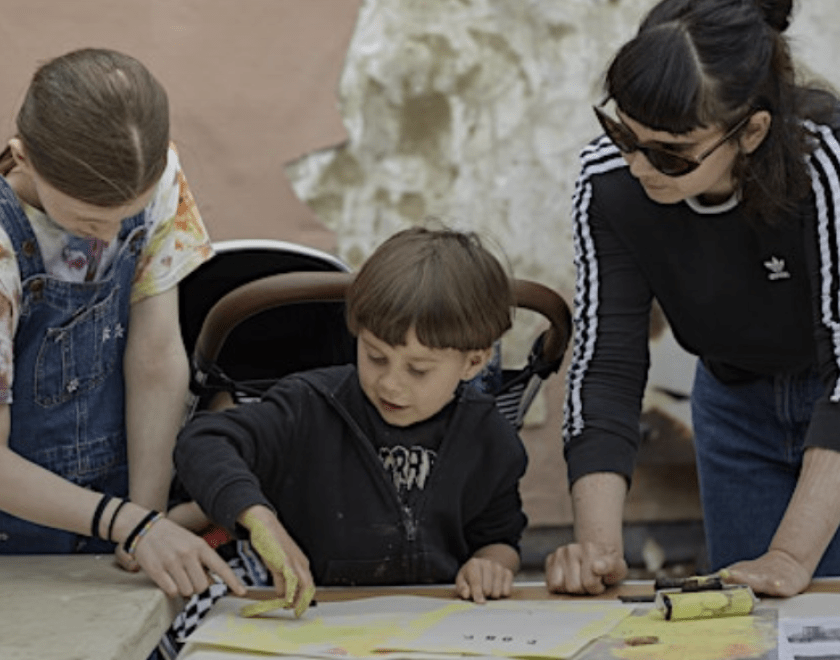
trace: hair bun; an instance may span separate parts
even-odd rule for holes
[[[765,22],[780,33],[785,31],[790,25],[793,4],[793,0],[754,0],[759,9],[763,14]]]

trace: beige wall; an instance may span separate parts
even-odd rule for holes
[[[600,76],[611,52],[632,33],[650,0],[0,0],[0,138],[13,132],[12,118],[34,67],[40,61],[81,45],[118,47],[144,60],[170,90],[174,134],[201,211],[214,239],[264,237],[295,241],[333,251],[355,266],[387,235],[432,213],[498,239],[518,276],[536,279],[562,291],[570,301],[573,279],[569,210],[579,148],[598,130],[588,105],[598,98]],[[552,377],[524,435],[531,459],[523,493],[532,524],[553,525],[570,522],[560,441],[562,377]],[[635,478],[626,517],[638,520],[696,518],[699,514],[691,465],[642,465]],[[837,86],[840,51],[840,4],[835,0],[801,0],[790,34],[796,57]],[[666,329],[653,355],[652,381],[671,389],[688,388],[690,364]],[[685,437],[686,407],[648,393],[647,410],[666,409],[660,441]],[[513,335],[507,354],[519,357],[540,321],[523,314],[521,335]]]
[[[172,131],[200,209],[214,239],[265,237],[296,241],[332,250],[335,237],[293,193],[283,170],[286,163],[302,155],[343,141],[347,137],[336,103],[336,87],[361,0],[0,0],[0,140],[14,133],[13,119],[36,64],[79,46],[102,46],[121,50],[145,62],[168,90],[172,113]]]

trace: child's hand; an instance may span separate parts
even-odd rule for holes
[[[276,591],[282,597],[277,605],[294,610],[295,616],[299,618],[308,607],[315,593],[314,581],[310,572],[308,559],[269,509],[258,505],[248,509],[239,518],[239,522],[249,530],[252,545],[272,573]],[[265,611],[265,607],[259,607],[260,611]]]
[[[513,581],[513,572],[508,568],[493,560],[474,556],[463,565],[456,576],[456,592],[459,597],[465,600],[471,599],[477,603],[483,603],[488,599],[499,599],[510,595]]]

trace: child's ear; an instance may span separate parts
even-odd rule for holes
[[[472,350],[467,352],[467,359],[462,380],[470,380],[476,376],[484,367],[490,359],[492,355],[492,346],[491,348]]]
[[[10,139],[8,144],[13,158],[15,162],[15,165],[25,171],[29,168],[29,163],[22,141],[17,137]]]

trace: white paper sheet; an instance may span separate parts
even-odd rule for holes
[[[780,604],[778,624],[778,660],[840,660],[840,594],[804,594],[792,598]]]
[[[475,606],[467,603],[451,605],[444,616],[401,637],[388,641],[388,648],[411,651],[489,655],[522,658],[569,658],[592,639],[606,633],[632,611],[631,607],[600,601],[591,601],[587,603],[562,601],[495,601],[482,606]]]
[[[456,600],[413,596],[386,596],[341,602],[320,602],[300,619],[295,619],[285,610],[264,617],[245,619],[237,615],[239,608],[251,601],[230,597],[221,599],[204,622],[189,638],[190,648],[213,647],[303,657],[335,658],[337,654],[346,657],[387,658],[383,651],[398,651],[399,658],[452,655],[567,658],[592,639],[607,632],[632,611],[631,606],[605,601],[576,602],[563,600],[533,601],[497,601],[481,605]]]

